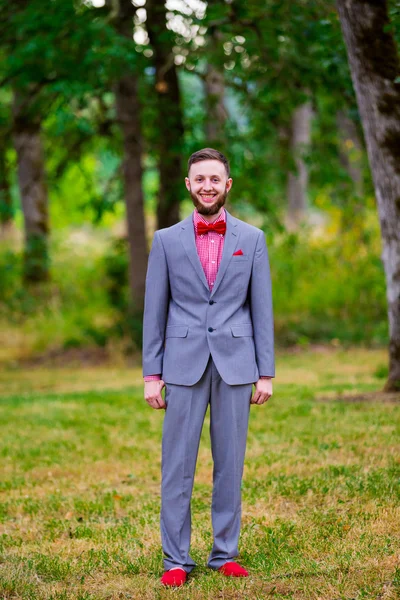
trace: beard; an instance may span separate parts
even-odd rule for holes
[[[204,215],[212,215],[217,214],[221,207],[224,207],[228,193],[227,191],[226,191],[216,196],[216,199],[213,203],[205,205],[198,200],[197,195],[190,191],[190,195],[193,203],[199,214]]]

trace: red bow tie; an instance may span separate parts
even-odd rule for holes
[[[200,221],[197,225],[197,235],[206,234],[211,231],[224,235],[226,231],[226,222],[222,221],[220,221],[213,223],[207,224],[202,221]]]

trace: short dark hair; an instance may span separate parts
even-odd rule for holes
[[[206,160],[217,160],[224,164],[228,179],[230,176],[230,167],[228,159],[219,151],[211,148],[205,148],[196,152],[191,155],[188,161],[188,174],[192,164]]]

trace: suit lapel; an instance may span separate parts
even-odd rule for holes
[[[209,287],[197,250],[195,239],[195,235],[192,214],[181,222],[181,227],[180,238],[189,259],[196,273],[208,291],[209,291]]]
[[[222,280],[238,242],[240,235],[237,226],[237,222],[226,210],[226,225],[227,225],[222,255],[216,279],[211,293],[211,297],[214,295]]]
[[[196,273],[208,292],[210,292],[209,286],[197,251],[195,239],[195,235],[193,223],[193,213],[181,222],[181,227],[180,238],[189,259]],[[227,268],[240,236],[240,233],[237,228],[237,222],[225,208],[226,214],[226,230],[223,251],[220,264],[217,275],[211,295],[212,297],[219,286]]]

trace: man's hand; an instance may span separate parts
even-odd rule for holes
[[[267,379],[265,378],[260,378],[255,385],[255,390],[253,395],[251,399],[251,404],[256,404],[260,405],[265,403],[272,395],[272,378]]]
[[[157,381],[151,381],[145,382],[144,387],[144,394],[146,402],[154,409],[165,409],[166,405],[164,399],[162,398],[161,391],[165,385],[164,381],[162,379]]]

